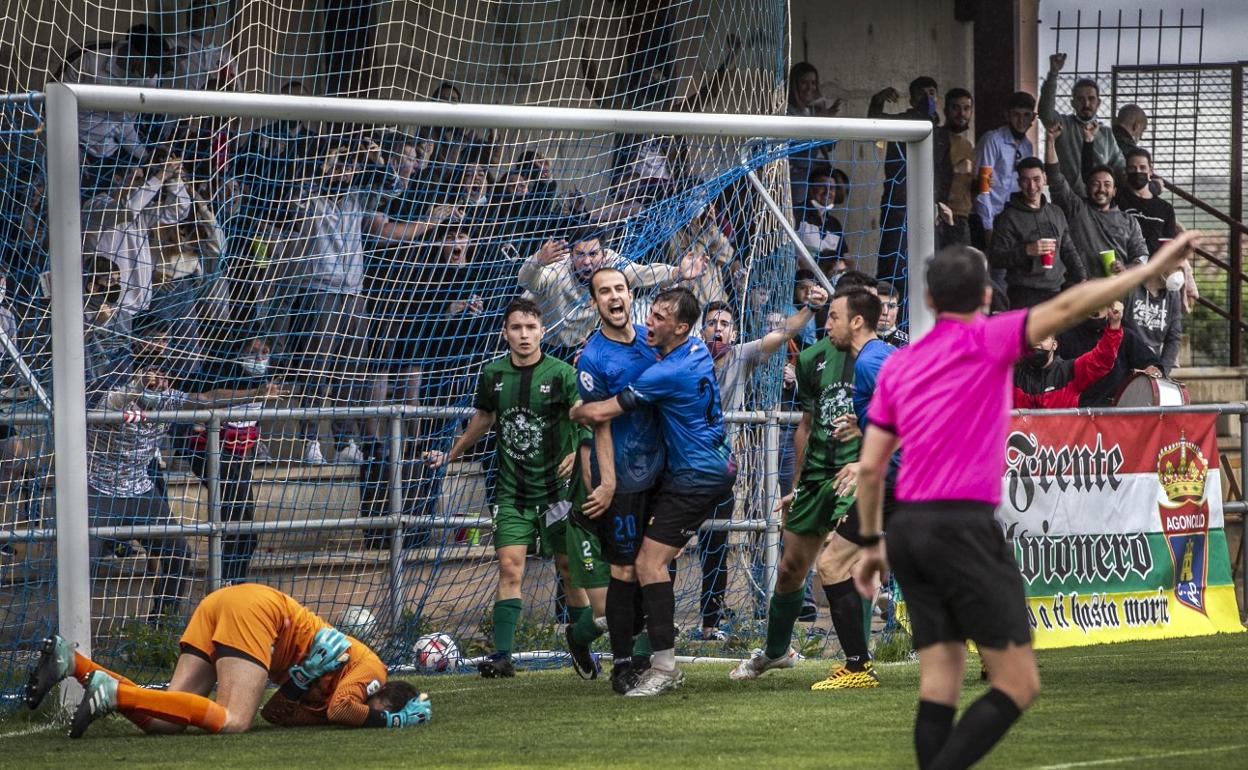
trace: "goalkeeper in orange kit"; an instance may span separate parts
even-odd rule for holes
[[[179,733],[190,725],[212,733],[243,733],[251,727],[258,709],[265,720],[280,726],[338,724],[356,727],[404,727],[424,723],[432,717],[429,701],[406,682],[387,682],[387,669],[368,646],[336,630],[283,592],[257,584],[242,584],[218,590],[201,600],[180,640],[181,653],[166,691],[149,690],[75,652],[71,644],[58,635],[45,640],[24,692],[26,706],[35,709],[55,684],[72,675],[86,690],[71,722],[70,737],[81,737],[91,722],[116,710],[145,732],[157,734]],[[269,681],[280,688],[260,711],[260,704]],[[206,697],[216,686],[216,701]]]

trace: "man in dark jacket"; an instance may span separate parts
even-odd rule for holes
[[[1089,276],[1096,277],[1106,275],[1100,254],[1112,250],[1115,254],[1115,273],[1131,263],[1148,261],[1149,252],[1139,227],[1132,216],[1118,209],[1114,202],[1116,188],[1114,171],[1108,166],[1095,166],[1086,175],[1087,198],[1080,196],[1071,187],[1072,181],[1065,178],[1059,165],[1056,144],[1064,129],[1060,124],[1048,128],[1045,167],[1052,199],[1066,215],[1077,250],[1087,263]],[[1085,141],[1095,140],[1095,126],[1089,126],[1085,133]]]
[[[1126,379],[1134,373],[1141,372],[1156,377],[1162,376],[1159,359],[1133,328],[1123,325],[1123,336],[1113,367],[1108,374],[1083,391],[1079,398],[1079,407],[1100,407],[1113,406],[1116,395]],[[1057,354],[1059,358],[1073,360],[1094,349],[1101,340],[1109,321],[1107,309],[1103,308],[1086,321],[1059,336]]]
[[[1112,370],[1122,338],[1122,303],[1116,302],[1110,310],[1108,324],[1096,346],[1073,361],[1059,358],[1056,353],[1057,341],[1052,337],[1043,340],[1030,355],[1016,363],[1014,373],[1014,408],[1048,409],[1071,408],[1079,405],[1080,395]]]
[[[1015,166],[1020,192],[1012,194],[1006,206],[995,219],[989,257],[992,268],[1006,270],[1007,293],[1012,308],[1030,307],[1053,297],[1065,286],[1081,282],[1087,278],[1085,263],[1075,248],[1066,218],[1061,209],[1046,200],[1042,193],[1046,180],[1043,165],[1038,158],[1025,158]]]

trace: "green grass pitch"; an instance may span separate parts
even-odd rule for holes
[[[752,683],[730,682],[725,665],[688,665],[685,688],[656,699],[626,699],[611,694],[608,681],[582,682],[569,670],[521,672],[515,680],[481,680],[459,675],[416,679],[433,699],[434,722],[410,730],[278,729],[262,725],[245,735],[146,737],[118,716],[96,723],[82,740],[70,741],[58,727],[16,717],[0,722],[0,766],[16,768],[284,768],[539,768],[912,768],[911,733],[918,674],[916,663],[882,666],[884,685],[878,690],[814,694],[807,686],[825,675],[828,664],[811,661]],[[982,765],[997,768],[1212,768],[1248,766],[1248,739],[1243,731],[1248,679],[1248,635],[1223,636],[1069,649],[1040,653],[1044,690],[1038,702]],[[983,692],[976,663],[969,664],[964,703]]]

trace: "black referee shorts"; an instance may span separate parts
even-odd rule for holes
[[[728,511],[729,518],[734,504],[733,489],[731,484],[709,489],[678,491],[665,486],[654,497],[649,521],[644,536],[661,544],[676,548],[683,548],[697,532],[702,523],[711,518],[718,511]]]
[[[919,503],[900,502],[887,531],[887,555],[910,615],[915,650],[939,643],[972,640],[981,648],[1000,649],[1010,644],[1029,644],[1032,640],[1023,582],[1014,554],[993,516],[993,506],[981,502],[959,501],[935,501]]]

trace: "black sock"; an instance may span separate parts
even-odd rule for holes
[[[919,769],[926,770],[943,747],[952,731],[956,708],[925,700],[920,700],[914,729],[914,742]]]
[[[621,661],[630,659],[632,653],[634,633],[634,595],[637,591],[637,584],[612,578],[608,586],[606,600],[606,618],[611,647],[614,661]]]
[[[646,610],[648,631],[653,649],[657,651],[673,650],[675,643],[674,606],[674,591],[672,582],[664,581],[643,586],[641,590]]]
[[[644,602],[643,592],[638,584],[634,583],[635,589],[633,595],[633,623],[632,632],[634,637],[646,631],[646,608]]]
[[[829,611],[832,624],[846,657],[846,668],[852,671],[862,671],[870,658],[866,640],[863,634],[863,611],[861,599],[854,586],[852,578],[841,582],[823,587],[829,603]]]
[[[989,752],[1022,714],[1010,697],[1000,690],[993,688],[969,707],[964,713],[942,748],[930,765],[931,770],[966,768],[972,765]]]

